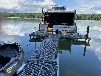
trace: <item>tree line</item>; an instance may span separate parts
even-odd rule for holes
[[[6,17],[15,17],[28,18],[42,18],[42,13],[12,13],[2,12],[4,13],[0,13],[1,14]],[[75,17],[76,20],[101,20],[101,14],[76,14]]]
[[[27,18],[41,18],[42,17],[42,13],[12,13],[2,12],[4,13],[0,13],[5,17],[14,17]]]
[[[76,14],[75,17],[76,20],[101,20],[101,14]]]

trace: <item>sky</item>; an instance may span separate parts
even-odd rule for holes
[[[53,5],[66,6],[67,10],[76,10],[78,14],[101,14],[101,0],[0,0],[0,12],[21,12],[26,13],[24,12],[28,13],[41,12],[41,9],[44,8],[50,8],[52,4]]]

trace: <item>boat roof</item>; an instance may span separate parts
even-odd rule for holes
[[[73,11],[49,11],[45,12],[45,13],[49,12],[47,13],[74,13],[75,15],[75,11],[71,12]]]
[[[66,10],[66,6],[54,6],[50,9],[48,9],[44,12],[55,13],[76,13],[76,10],[72,11],[68,11]]]

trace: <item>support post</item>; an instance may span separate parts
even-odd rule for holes
[[[89,31],[89,27],[88,25],[87,30],[86,38],[88,38]]]
[[[85,44],[83,56],[87,55],[86,54],[86,46]]]
[[[31,37],[30,35],[30,39],[31,41]]]
[[[39,25],[39,32],[40,30],[40,23]]]

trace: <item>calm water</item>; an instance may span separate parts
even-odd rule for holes
[[[25,53],[25,61],[24,59],[25,62],[29,60],[29,59],[33,54],[33,53],[38,46],[39,46],[40,42],[34,43],[36,42],[29,42],[29,38],[30,40],[29,35],[30,33],[35,32],[35,30],[39,28],[39,27],[38,23],[34,22],[28,20],[28,22],[26,21],[19,20],[15,19],[17,20],[9,19],[11,20],[6,20],[1,23],[0,38],[0,42],[1,44],[6,43],[12,43],[16,42],[20,44],[22,47]]]
[[[86,27],[89,26],[90,26],[90,32],[89,36],[91,37],[90,46],[86,46],[86,48],[85,49],[85,45],[75,45],[70,43],[68,44],[67,42],[67,49],[63,49],[59,50],[59,76],[101,76],[101,21],[91,21],[84,20],[82,21],[75,21],[78,27],[78,32],[81,34],[86,34]],[[38,24],[40,23],[31,22],[33,21],[29,22],[19,20],[15,20],[11,19],[13,20],[6,20],[1,23],[0,36],[0,44],[4,43],[9,43],[18,42],[22,47],[25,52],[25,63],[28,60],[35,50],[40,44],[40,42],[34,43],[36,42],[29,42],[29,34],[36,30],[35,29],[35,28],[38,29]],[[85,52],[85,57],[84,55]]]
[[[78,32],[80,32],[82,34],[86,34],[86,27],[89,26],[90,26],[90,32],[89,36],[91,37],[90,46],[86,46],[86,49],[85,56],[83,55],[84,53],[85,47],[84,49],[85,45],[75,45],[71,44],[71,48],[68,50],[69,49],[65,50],[63,50],[65,49],[61,50],[62,54],[60,52],[59,57],[59,72],[60,70],[59,75],[62,76],[101,76],[101,21],[86,21],[88,20],[84,21],[84,20],[82,21],[76,21],[76,23],[78,27]],[[70,53],[71,51],[71,55]],[[67,46],[68,48],[68,45]]]

